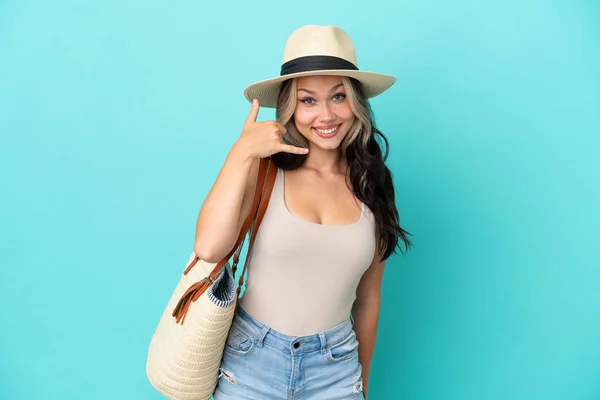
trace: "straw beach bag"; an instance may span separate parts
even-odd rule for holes
[[[217,263],[207,263],[192,254],[151,339],[146,364],[146,372],[151,385],[166,397],[173,400],[208,400],[215,390],[224,347],[232,321],[256,234],[266,210],[275,179],[277,168],[269,159],[261,159],[259,169],[256,188],[250,213],[244,223],[234,247],[224,259]],[[246,261],[236,289],[234,278],[244,240],[252,225]],[[233,266],[228,261],[233,256]]]

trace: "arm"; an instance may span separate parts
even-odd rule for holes
[[[240,142],[236,142],[230,151],[224,164],[217,178],[207,196],[200,210],[196,225],[196,236],[194,246],[194,251],[198,257],[208,262],[219,262],[232,249],[239,234],[242,225],[249,211],[254,193],[258,171],[258,159],[251,156]]]
[[[380,307],[380,300],[381,286],[385,264],[379,257],[375,257],[374,261],[363,275],[359,284],[357,291],[357,296],[353,308],[353,312],[355,323],[354,327],[359,345],[359,361],[362,365],[363,391],[366,398],[368,391],[369,375],[376,342]]]
[[[275,121],[256,122],[259,109],[259,101],[254,101],[249,115],[239,138],[231,149],[225,162],[217,178],[207,196],[202,206],[197,219],[194,251],[197,256],[207,262],[216,263],[222,260],[232,249],[240,232],[242,226],[250,210],[255,190],[260,158],[265,158],[282,151],[297,154],[306,154],[308,150],[283,143],[282,134],[286,133],[286,128],[281,124]]]

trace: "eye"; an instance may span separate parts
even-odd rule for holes
[[[336,101],[342,101],[346,98],[346,94],[342,93],[338,93],[334,95],[333,98]]]
[[[299,100],[299,101],[305,104],[309,104],[307,105],[313,104],[314,101],[316,101],[312,98],[310,97],[306,97]]]

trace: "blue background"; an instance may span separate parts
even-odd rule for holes
[[[192,249],[197,212],[250,109],[241,91],[250,82],[278,75],[285,40],[292,31],[305,24],[335,24],[346,30],[355,41],[360,68],[397,75],[397,85],[372,101],[378,125],[392,144],[389,165],[394,173],[402,225],[414,234],[415,249],[405,256],[393,256],[386,269],[379,337],[371,377],[371,399],[449,400],[551,400],[600,399],[600,221],[598,209],[600,202],[600,4],[596,1],[415,1],[273,2],[125,1],[1,1],[0,12],[0,399],[160,399],[145,377],[144,364],[150,337]],[[262,109],[258,119],[273,119],[273,110]]]

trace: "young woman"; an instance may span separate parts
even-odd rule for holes
[[[245,292],[241,298],[225,347],[218,384],[214,396],[215,400],[232,399],[366,399],[370,367],[375,345],[380,305],[380,291],[385,262],[402,241],[407,249],[411,246],[408,233],[400,227],[392,178],[379,143],[386,138],[375,128],[368,100],[390,88],[395,81],[392,76],[358,70],[353,43],[344,31],[335,26],[304,26],[293,33],[287,41],[280,76],[253,84],[246,88],[245,97],[253,103],[250,113],[199,213],[196,232],[195,253],[207,262],[218,262],[231,250],[250,209],[257,179],[259,159],[270,157],[279,169],[265,216],[258,231],[249,266]],[[260,106],[275,107],[277,121],[256,122]]]

